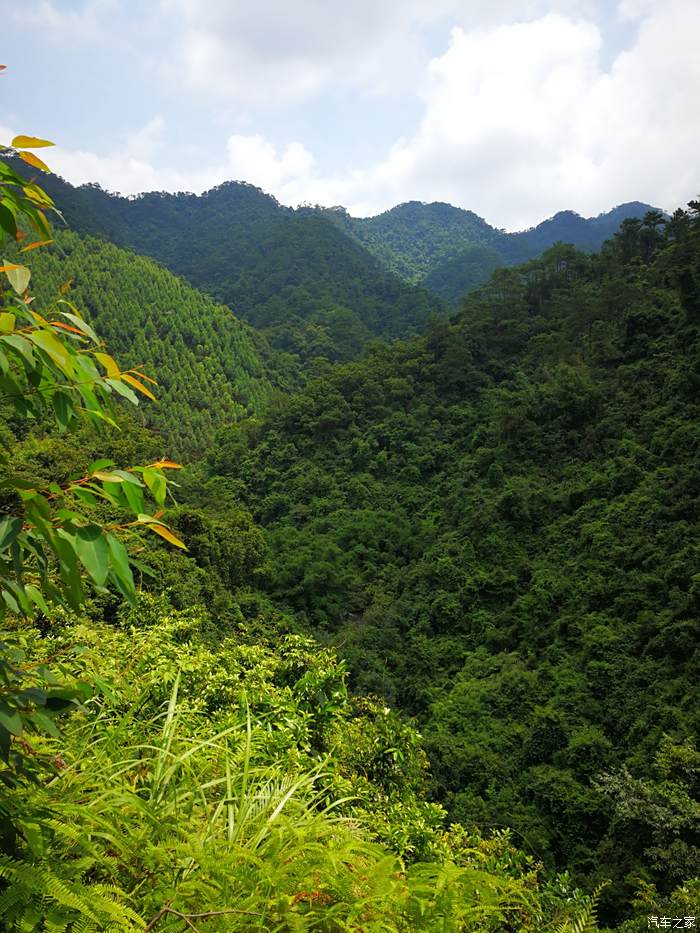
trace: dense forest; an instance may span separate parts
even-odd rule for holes
[[[205,452],[222,421],[234,421],[242,416],[260,411],[276,391],[287,390],[299,380],[298,363],[287,355],[273,351],[264,337],[237,319],[227,307],[219,305],[158,264],[99,239],[58,230],[51,250],[38,251],[32,262],[39,298],[47,300],[67,281],[71,300],[84,311],[108,344],[128,366],[141,366],[157,375],[159,404],[148,411],[149,424],[162,434],[171,454],[190,457]]]
[[[60,204],[68,224],[79,232],[104,237],[121,246],[153,258],[255,326],[275,348],[300,356],[303,361],[317,357],[341,361],[358,357],[371,339],[401,337],[420,332],[429,316],[443,310],[440,299],[403,281],[323,215],[285,208],[273,198],[250,184],[229,182],[201,195],[153,193],[129,199],[109,194],[97,186],[73,187],[55,176],[47,176],[45,187]]]
[[[402,204],[374,217],[362,218],[351,217],[343,208],[316,209],[333,220],[374,255],[389,269],[407,281],[424,287],[454,305],[469,291],[487,281],[496,267],[532,260],[557,242],[570,243],[585,251],[595,251],[616,232],[623,220],[642,217],[653,208],[640,202],[628,202],[596,217],[584,218],[572,211],[564,211],[528,230],[511,234],[493,227],[475,213],[440,202],[426,203],[413,201]]]
[[[649,914],[694,915],[700,903],[700,720],[697,706],[700,484],[700,202],[667,217],[656,211],[629,218],[597,254],[559,243],[522,265],[494,263],[487,283],[475,272],[457,314],[398,276],[313,209],[290,212],[251,186],[227,184],[203,197],[155,195],[129,200],[45,178],[74,232],[47,229],[52,201],[17,176],[14,160],[0,163],[6,243],[0,337],[0,466],[0,587],[5,615],[0,668],[0,918],[9,930],[429,930],[580,933],[604,927],[627,933],[646,928]],[[494,242],[455,246],[451,301],[471,248],[474,269],[488,263]]]
[[[268,533],[271,555],[268,590],[346,657],[355,691],[378,693],[418,719],[433,766],[434,790],[453,818],[468,825],[512,827],[527,850],[594,883],[609,878],[603,904],[629,903],[636,878],[667,888],[700,871],[697,813],[697,611],[699,489],[700,220],[697,203],[665,222],[659,213],[624,223],[621,233],[593,257],[559,245],[527,265],[501,272],[468,299],[451,323],[436,321],[425,338],[377,349],[367,360],[335,368],[261,423],[247,421],[225,431],[207,461],[207,473],[245,503]]]

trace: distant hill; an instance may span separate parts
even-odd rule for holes
[[[319,209],[321,213],[335,222],[382,261],[388,268],[407,281],[417,284],[424,281],[427,275],[446,257],[455,255],[465,247],[475,244],[497,244],[502,234],[475,213],[442,202],[425,203],[411,200],[374,217],[358,218],[350,216],[344,208]]]
[[[244,183],[228,182],[202,195],[151,193],[132,198],[110,194],[95,185],[73,186],[54,175],[41,180],[56,201],[72,229],[104,238],[157,260],[261,330],[275,347],[309,358],[350,359],[358,356],[369,339],[403,337],[420,332],[429,316],[444,309],[437,297],[408,283],[384,267],[380,261],[330,219],[318,213],[291,210],[257,188]]]
[[[264,338],[234,316],[228,308],[216,303],[158,264],[99,239],[66,231],[56,231],[53,247],[31,253],[31,264],[40,299],[52,299],[67,276],[73,280],[67,296],[89,317],[122,365],[141,366],[158,381],[158,405],[143,406],[150,424],[165,436],[168,453],[182,457],[196,455],[208,446],[220,424],[261,410],[276,387],[286,389],[296,378],[291,360],[271,350]]]
[[[379,337],[388,339],[421,333],[430,314],[445,312],[443,301],[455,306],[464,294],[487,281],[495,267],[532,260],[559,240],[587,251],[597,251],[627,217],[642,217],[652,206],[630,201],[596,217],[585,218],[572,211],[562,211],[529,230],[510,234],[494,227],[473,212],[444,203],[406,202],[372,218],[353,218],[343,207],[286,207],[260,189],[243,182],[227,182],[199,196],[187,193],[150,193],[128,198],[110,194],[97,185],[73,186],[54,175],[43,180],[73,229],[105,238],[158,260],[262,331],[274,346],[305,359],[322,356],[336,361],[357,358],[369,340]]]
[[[535,258],[558,241],[570,243],[585,251],[595,251],[616,232],[623,220],[630,217],[643,217],[652,207],[641,202],[628,202],[596,217],[584,218],[572,211],[562,211],[529,230],[516,233],[507,233],[492,226],[473,212],[439,202],[427,203],[412,201],[397,206],[375,217],[353,218],[342,208],[319,209],[320,213],[332,220],[382,261],[387,267],[411,283],[423,286],[453,304],[474,287],[485,283],[498,265],[517,263]]]

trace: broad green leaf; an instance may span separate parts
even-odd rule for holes
[[[132,512],[137,515],[143,512],[144,508],[144,497],[142,487],[129,483],[124,482],[122,489],[129,506]]]
[[[100,340],[94,330],[80,315],[77,308],[70,302],[64,299],[60,299],[58,303],[66,305],[72,309],[72,313],[63,311],[59,312],[65,318],[70,321],[96,344],[100,344]],[[71,279],[60,288],[62,289],[69,285],[73,280]],[[113,360],[114,365],[118,367]]]
[[[69,426],[74,414],[73,404],[71,398],[67,392],[60,390],[53,393],[51,400],[59,427],[61,431],[65,431]]]
[[[48,607],[40,590],[34,584],[26,584],[25,589],[31,601],[44,613],[48,615],[49,611]]]
[[[0,332],[7,334],[12,333],[15,326],[16,316],[10,312],[2,312],[0,315]]]
[[[71,493],[82,502],[93,507],[97,502],[97,498],[91,491],[79,486],[70,488]]]
[[[23,728],[22,720],[17,710],[13,709],[4,701],[0,699],[0,724],[12,734],[18,736],[22,734]]]
[[[167,491],[167,484],[163,475],[157,470],[149,467],[143,470],[143,477],[145,482],[157,504],[161,507],[164,503]]]
[[[120,380],[108,378],[105,381],[107,385],[111,386],[117,393],[129,401],[133,404],[138,404],[138,399],[132,390]]]
[[[65,345],[60,341],[56,335],[46,330],[36,330],[27,335],[29,340],[36,346],[43,350],[62,371],[69,375],[73,373],[73,367],[70,355]]]
[[[17,234],[17,222],[14,214],[6,204],[0,203],[0,228],[13,238],[15,238]]]
[[[15,334],[0,336],[0,340],[13,348],[19,352],[31,367],[35,367],[35,359],[31,345],[26,337]]]
[[[28,717],[35,726],[54,738],[58,738],[60,734],[59,730],[54,722],[48,714],[42,711],[35,711]]]
[[[22,519],[15,517],[6,517],[0,521],[0,550],[4,550],[11,546],[21,531],[22,527]]]
[[[96,472],[111,467],[115,465],[114,461],[109,459],[100,459],[95,461],[89,466],[88,473],[89,475],[93,475]]]
[[[99,586],[103,586],[107,578],[109,567],[109,548],[104,533],[98,525],[91,524],[87,526],[75,529],[74,546],[79,559],[94,581]]]
[[[132,572],[127,552],[122,542],[112,535],[108,533],[107,538],[110,554],[110,568],[114,579],[121,592],[131,601],[135,594],[135,589]]]

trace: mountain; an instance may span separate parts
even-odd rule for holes
[[[260,410],[276,388],[288,388],[297,376],[292,361],[271,349],[264,338],[234,316],[230,309],[214,302],[158,264],[99,239],[58,230],[51,248],[33,251],[28,257],[41,301],[57,297],[59,288],[67,279],[72,283],[66,296],[85,314],[124,365],[141,367],[158,381],[158,406],[148,405],[148,422],[163,434],[169,454],[188,458],[208,447],[219,424]]]
[[[557,242],[570,243],[585,251],[595,251],[616,232],[623,220],[632,217],[640,218],[654,208],[640,202],[628,202],[596,217],[584,218],[572,211],[564,211],[528,230],[509,234],[493,227],[475,213],[440,202],[427,203],[410,201],[374,217],[353,218],[342,208],[319,209],[323,215],[332,219],[405,281],[424,286],[453,305],[471,289],[487,281],[493,269],[500,265],[523,262],[536,257]]]
[[[244,183],[228,182],[201,195],[152,193],[130,198],[109,194],[94,184],[76,188],[54,175],[41,180],[59,206],[71,229],[106,238],[121,246],[153,258],[261,330],[275,347],[308,358],[350,359],[358,356],[367,342],[374,338],[393,338],[421,332],[429,315],[445,310],[437,297],[402,281],[329,219],[319,214],[290,210],[257,188]]]
[[[378,347],[363,361],[332,368],[260,423],[242,423],[222,433],[209,455],[201,489],[227,489],[247,506],[267,533],[271,553],[268,593],[339,649],[348,662],[355,691],[381,695],[416,718],[432,761],[436,795],[456,821],[479,827],[511,826],[527,850],[592,886],[609,878],[601,903],[611,924],[625,915],[633,899],[635,878],[652,885],[649,903],[666,903],[673,887],[698,874],[697,806],[698,670],[697,614],[700,609],[700,466],[700,202],[662,224],[629,222],[599,254],[589,255],[559,244],[525,266],[498,269],[489,283],[469,296],[454,321],[437,319],[426,336]]]
[[[199,196],[187,194],[150,193],[128,198],[108,193],[96,185],[72,186],[55,175],[44,181],[72,229],[98,236],[157,260],[261,330],[274,346],[305,359],[321,357],[337,360],[357,358],[370,339],[404,337],[421,332],[431,314],[445,312],[444,301],[453,306],[471,289],[485,282],[497,266],[528,261],[560,240],[592,252],[617,231],[623,219],[643,216],[651,207],[640,202],[626,203],[596,217],[586,218],[565,210],[529,230],[510,234],[496,228],[474,213],[445,203],[406,202],[372,218],[354,218],[343,208],[286,208],[262,190],[246,183],[228,182]]]
[[[319,209],[321,213],[334,221],[382,261],[385,266],[405,280],[416,284],[423,281],[430,272],[444,257],[453,255],[463,247],[478,244],[496,244],[501,236],[500,232],[474,213],[440,202],[426,203],[411,200],[374,217],[358,218],[350,216],[344,208]]]

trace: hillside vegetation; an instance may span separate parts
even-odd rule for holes
[[[70,283],[65,295],[84,311],[105,340],[128,366],[141,366],[157,376],[159,405],[147,409],[148,422],[164,436],[163,444],[173,455],[192,457],[206,450],[222,421],[231,421],[262,410],[276,388],[289,388],[297,374],[293,361],[270,349],[266,340],[234,316],[230,309],[214,302],[160,265],[104,241],[66,231],[57,231],[52,249],[38,251],[32,261],[41,300],[55,297],[64,283]]]
[[[152,193],[129,199],[109,194],[97,186],[73,187],[54,175],[46,178],[46,188],[60,204],[70,226],[77,231],[105,237],[118,244],[155,259],[259,329],[275,347],[306,358],[350,359],[359,356],[370,339],[402,337],[421,332],[429,315],[442,311],[440,299],[408,284],[382,266],[378,260],[324,216],[291,210],[249,184],[229,182],[200,195]]]
[[[496,267],[531,260],[558,242],[569,243],[585,251],[596,251],[614,234],[625,219],[642,217],[651,207],[640,202],[629,202],[596,217],[584,218],[572,211],[564,211],[528,230],[511,234],[493,227],[473,212],[438,202],[428,203],[412,201],[397,206],[374,217],[354,218],[341,207],[322,211],[382,261],[384,265],[407,281],[422,285],[454,306],[468,291],[486,282]]]
[[[50,180],[84,232],[49,231],[51,200],[0,160],[0,240],[5,240],[0,340],[0,923],[10,931],[192,930],[440,931],[444,933],[592,933],[602,923],[621,933],[647,928],[649,916],[692,917],[700,903],[700,784],[697,618],[700,605],[700,201],[672,215],[628,219],[597,255],[559,244],[523,265],[496,268],[453,317],[430,316],[427,296],[385,271],[327,217],[284,209],[249,185],[225,185],[204,197],[155,195],[128,200]],[[285,355],[230,311],[153,261],[122,248],[149,245],[186,275],[256,298],[249,308]],[[18,136],[13,143],[34,167],[47,141]],[[137,420],[124,415],[122,402],[147,402],[159,397]],[[317,317],[322,293],[330,303],[322,325]],[[357,302],[341,312],[340,292]]]
[[[659,213],[627,223],[597,257],[559,246],[524,267],[498,271],[488,285],[471,295],[453,322],[436,322],[427,337],[376,350],[366,361],[336,367],[262,423],[243,424],[222,434],[207,459],[211,482],[243,500],[266,531],[271,547],[268,592],[338,647],[348,661],[354,690],[375,692],[418,718],[433,766],[436,793],[453,818],[479,827],[512,826],[526,849],[592,883],[612,879],[602,898],[609,917],[619,916],[641,878],[665,892],[700,871],[697,831],[697,650],[700,409],[700,204],[664,223]]]

